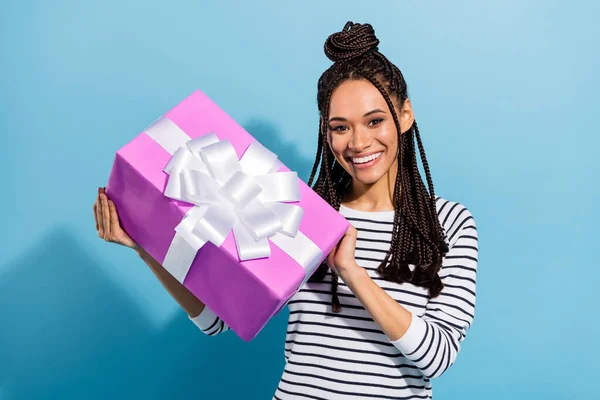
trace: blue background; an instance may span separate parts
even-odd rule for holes
[[[456,364],[433,383],[436,399],[600,399],[596,376],[600,330],[595,289],[600,278],[597,257],[598,199],[598,123],[600,3],[592,1],[456,1],[446,4],[387,1],[370,2],[191,1],[23,1],[3,2],[0,18],[0,164],[2,170],[0,280],[0,399],[200,399],[204,398],[265,399],[272,397],[282,371],[287,309],[277,316],[252,343],[244,343],[231,332],[211,339],[201,334],[132,251],[98,239],[91,210],[98,188],[106,183],[116,149],[198,87],[306,180],[317,146],[316,82],[321,72],[330,65],[322,50],[324,40],[349,20],[372,23],[382,42],[380,48],[404,72],[431,166],[437,195],[466,204],[477,220],[480,238],[477,315]]]

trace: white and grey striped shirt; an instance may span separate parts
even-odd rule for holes
[[[426,289],[407,283],[399,284],[383,280],[375,271],[390,245],[394,211],[364,212],[341,206],[340,211],[358,231],[355,256],[357,263],[366,269],[373,280],[401,305],[413,314],[412,323],[402,338],[392,342],[383,332],[343,281],[339,280],[338,292],[343,313],[337,314],[331,312],[331,271],[327,272],[323,282],[315,283],[309,282],[302,286],[288,303],[289,317],[285,349],[286,365],[273,399],[427,399],[432,397],[431,379],[440,376],[454,363],[466,334],[473,320],[475,307],[478,240],[476,225],[471,213],[461,204],[438,197],[436,203],[439,219],[446,232],[450,250],[444,259],[440,274],[444,287],[439,297],[429,299]],[[199,316],[192,319],[205,334],[214,335],[229,330],[228,326],[206,308]]]

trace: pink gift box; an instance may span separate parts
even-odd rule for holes
[[[246,341],[252,340],[274,315],[278,313],[314,269],[319,265],[348,229],[350,223],[302,181],[298,179],[300,191],[300,201],[293,203],[305,210],[298,230],[321,250],[321,258],[310,267],[302,266],[292,257],[269,240],[271,252],[269,257],[240,261],[233,232],[229,233],[220,247],[208,242],[198,251],[183,281],[184,285],[213,312],[224,320],[239,337]],[[176,233],[175,228],[193,205],[166,197],[164,191],[169,177],[164,169],[173,156],[147,133],[147,129],[117,151],[107,186],[107,195],[115,202],[123,229],[143,248],[162,264]],[[192,139],[213,133],[221,140],[227,140],[232,144],[239,159],[255,139],[201,91],[196,91],[162,116],[171,121]],[[291,171],[281,164],[277,172]]]

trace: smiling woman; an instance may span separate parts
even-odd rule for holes
[[[424,399],[432,397],[431,379],[440,376],[453,365],[474,318],[478,256],[478,236],[474,219],[464,205],[435,195],[430,171],[407,91],[407,85],[399,69],[378,51],[378,41],[371,26],[348,22],[342,31],[331,35],[325,43],[325,53],[335,63],[319,78],[317,98],[320,115],[317,155],[309,181],[315,191],[351,222],[352,226],[326,260],[289,301],[289,318],[285,349],[286,364],[273,399]],[[115,206],[100,189],[94,212],[100,237],[136,249],[168,291],[188,313],[191,320],[207,335],[213,336],[230,330],[229,326],[196,298],[121,230]],[[417,147],[426,173],[427,189],[420,175],[417,160]]]
[[[273,399],[427,399],[433,397],[431,379],[442,375],[455,361],[474,317],[478,250],[477,228],[470,212],[462,205],[435,195],[431,176],[404,79],[399,69],[377,50],[378,41],[371,26],[348,22],[342,31],[331,35],[325,43],[325,52],[334,63],[321,77],[318,84],[318,103],[320,118],[317,155],[309,182],[313,189],[350,221],[353,226],[314,274],[288,302],[289,316],[285,350],[286,364]],[[228,326],[207,307],[199,315],[191,318],[205,334],[214,335],[228,330]],[[424,167],[429,191],[425,187],[417,165],[415,138]]]

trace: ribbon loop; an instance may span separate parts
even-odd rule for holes
[[[264,205],[258,201],[254,201],[253,203],[248,205],[245,209],[239,212],[240,222],[244,225],[256,241],[270,237],[280,230],[283,226],[277,214],[270,210]]]
[[[242,209],[255,200],[262,190],[260,186],[251,177],[240,171],[235,171],[228,181],[221,187],[220,192],[223,195],[237,207],[237,208]]]
[[[235,172],[241,169],[240,164],[234,149],[230,142],[226,141],[220,141],[204,147],[203,147],[200,152],[201,157],[210,172],[210,175],[214,177],[220,185],[224,184],[231,176]]]
[[[208,146],[212,144],[218,143],[219,141],[218,137],[213,133],[209,133],[209,134],[198,137],[190,140],[186,142],[186,147],[196,156],[200,159],[200,153],[203,148]]]

